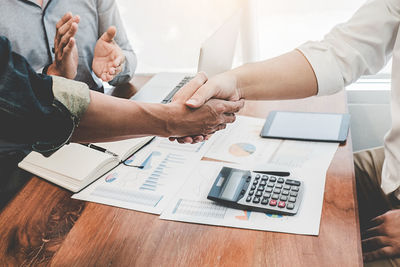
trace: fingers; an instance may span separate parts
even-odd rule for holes
[[[189,95],[190,98],[186,101],[186,105],[192,108],[197,108],[201,106],[214,96],[215,94],[213,86],[209,83],[206,83],[203,85],[190,96]]]
[[[77,28],[77,24],[79,23],[80,19],[80,17],[78,16],[71,16],[73,15],[69,12],[57,23],[56,28],[56,35],[54,45],[55,49],[57,49],[60,44],[62,37],[69,31],[72,26]]]
[[[370,252],[379,249],[388,245],[389,245],[388,239],[384,237],[380,236],[376,236],[378,237],[374,237],[362,240],[362,248],[364,252]]]
[[[220,112],[229,113],[231,114],[239,112],[244,106],[244,100],[240,100],[238,101],[223,101],[224,105],[224,109],[222,110],[217,110],[217,112],[222,111]]]
[[[173,100],[174,101],[179,101],[183,103],[187,101],[205,82],[206,84],[207,78],[208,80],[207,75],[203,72],[199,72],[195,77],[184,86],[174,95]]]
[[[64,16],[57,22],[56,27],[57,30],[63,25],[67,22],[72,18],[72,13],[70,12],[66,12],[68,13],[64,14]]]
[[[381,216],[378,216],[370,220],[366,226],[367,229],[373,228],[378,226],[384,223],[385,219],[384,215],[379,215]]]
[[[363,258],[365,262],[375,261],[376,260],[384,258],[387,258],[393,255],[394,254],[393,251],[392,247],[387,246],[371,252],[365,253],[363,254]]]
[[[236,118],[235,114],[230,113],[228,114],[223,114],[224,119],[225,123],[231,123],[235,122]]]
[[[110,26],[106,32],[104,33],[103,34],[100,39],[101,39],[106,42],[112,42],[116,35],[116,33],[117,31],[115,26]]]
[[[112,80],[114,76],[107,72],[107,74],[105,71],[103,74],[102,72],[101,78],[103,81],[108,82]]]
[[[68,43],[65,47],[63,51],[63,55],[69,55],[72,51],[75,45],[75,39],[73,38],[71,38]]]
[[[70,43],[71,37],[72,39],[75,35],[78,29],[78,24],[74,22],[75,23],[72,23],[69,29],[61,38],[57,51],[59,54],[58,56],[62,57],[63,55],[64,48]]]

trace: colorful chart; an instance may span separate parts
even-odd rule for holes
[[[255,152],[256,151],[256,147],[254,145],[247,143],[238,143],[230,146],[229,151],[229,153],[237,157],[245,157],[249,156]]]
[[[168,178],[168,171],[172,169],[176,169],[185,164],[185,157],[181,155],[177,154],[169,153],[154,169],[150,175],[146,179],[140,188],[141,190],[145,190],[156,191],[157,187],[162,183],[166,184],[165,183]],[[142,164],[145,170],[152,168],[150,161],[151,161],[152,156],[159,156],[162,154],[159,152],[153,152]]]
[[[108,183],[110,183],[116,180],[118,175],[118,173],[113,173],[111,174],[110,174],[105,177],[105,181]]]
[[[135,158],[135,155],[132,156],[125,161],[125,164],[129,164],[133,162]]]
[[[247,221],[250,219],[251,211],[243,211],[244,213],[244,215],[235,216],[236,219]]]
[[[284,216],[282,215],[274,214],[270,214],[266,213],[267,216],[271,218],[281,218]]]
[[[152,161],[153,157],[158,156],[162,155],[161,154],[160,152],[156,151],[153,152],[145,159],[141,165],[141,166],[145,166],[143,168],[143,170],[150,169],[152,166]]]

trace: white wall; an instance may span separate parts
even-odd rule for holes
[[[139,63],[138,68],[138,72],[146,72],[171,71],[176,70],[193,72],[197,67],[199,52],[202,42],[209,36],[229,17],[241,6],[243,0],[117,0],[125,25],[130,40],[138,56]]]
[[[364,0],[263,0],[117,0],[122,14],[129,37],[138,56],[139,60],[138,72],[152,72],[172,70],[192,71],[196,69],[199,50],[201,44],[220,24],[240,7],[250,1],[254,3],[254,16],[256,17],[259,43],[259,59],[264,59],[272,57],[293,49],[298,45],[310,39],[318,40],[336,24],[347,20],[364,1]]]

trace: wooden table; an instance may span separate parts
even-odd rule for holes
[[[70,199],[71,193],[36,177],[32,178],[20,192],[0,214],[0,266],[30,265],[77,266],[362,266],[362,261],[351,142],[350,137],[346,145],[340,146],[331,164],[327,174],[321,223],[319,236],[307,236],[201,225],[161,220],[155,215]],[[346,112],[345,93],[341,93],[331,96],[292,101],[248,102],[241,114],[259,117],[265,117],[271,109],[279,109],[305,111]],[[128,86],[114,90],[113,95],[128,97],[147,81],[148,77],[138,77],[133,81],[136,86]]]

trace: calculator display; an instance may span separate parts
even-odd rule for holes
[[[222,198],[230,200],[233,200],[238,190],[238,185],[239,187],[243,174],[243,172],[239,172],[235,171],[237,172],[231,172],[231,174],[227,180],[226,184],[221,196]]]

